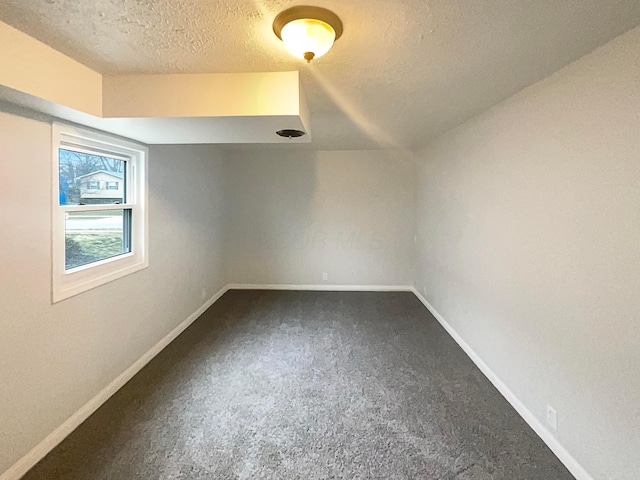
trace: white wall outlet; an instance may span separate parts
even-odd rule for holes
[[[323,272],[322,277],[323,281],[328,281],[328,274],[327,272]]]
[[[206,297],[206,288],[202,288],[201,294],[201,298],[204,300]]]
[[[557,430],[557,413],[555,409],[551,406],[547,404],[547,422],[550,427],[554,430]]]
[[[414,244],[418,245],[417,244],[418,242],[418,238],[417,235],[414,235]]]

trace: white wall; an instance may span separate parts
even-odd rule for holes
[[[222,161],[213,149],[193,147],[152,147],[150,153],[149,183],[150,237],[150,268],[55,304],[51,305],[51,125],[46,121],[29,118],[10,112],[10,106],[0,109],[0,264],[0,474],[11,466],[204,303],[201,297],[202,287],[210,297],[225,284],[222,248],[223,212]]]
[[[419,269],[415,287],[426,290],[427,299],[538,419],[544,422],[547,403],[558,411],[557,439],[595,479],[630,480],[639,478],[640,462],[640,31],[639,27],[442,137],[417,154],[421,163],[418,202]]]
[[[314,151],[294,147],[259,151],[232,152],[227,164],[226,183],[230,205],[230,224],[228,240],[229,278],[231,283],[288,284],[407,285],[412,283],[413,236],[415,217],[414,181],[415,165],[409,152],[398,151]],[[328,273],[328,281],[323,281],[322,272]]]

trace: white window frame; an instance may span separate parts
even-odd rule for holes
[[[55,303],[148,267],[147,163],[148,159],[148,149],[136,143],[104,134],[62,124],[54,123],[52,129],[53,162],[52,175],[52,302]],[[126,203],[116,204],[59,205],[59,148],[74,150],[92,154],[109,156],[126,160]],[[92,210],[122,210],[131,209],[131,252],[70,269],[65,271],[65,212]]]

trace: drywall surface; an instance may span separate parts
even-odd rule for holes
[[[414,161],[407,151],[311,151],[293,148],[232,152],[227,163],[226,184],[228,189],[230,225],[227,238],[228,276],[231,283],[286,284],[411,285],[414,220]]]
[[[96,116],[102,116],[102,76],[84,65],[4,23],[0,21],[0,43],[3,47],[0,51],[0,65],[4,66],[0,72],[0,87],[7,87],[41,99]]]
[[[300,103],[304,95],[300,86],[299,71],[290,72],[198,74],[184,75],[117,75],[104,77],[105,117],[145,118],[154,117],[182,117],[298,115],[301,113]]]
[[[421,0],[330,0],[317,3],[334,11],[345,25],[344,34],[327,55],[308,65],[289,54],[272,30],[273,17],[292,4],[305,3],[280,0],[107,0],[93,1],[71,0],[1,0],[0,19],[104,74],[216,73],[273,72],[299,70],[313,116],[314,143],[326,150],[375,148],[379,146],[410,146],[446,131],[639,24],[640,4],[637,0],[550,0],[528,1],[500,0],[431,1]]]
[[[420,162],[417,216],[419,263],[416,286],[436,309],[542,423],[546,425],[546,404],[555,407],[558,417],[557,439],[595,480],[636,480],[640,471],[640,243],[640,28],[635,29],[436,140],[417,154]]]
[[[0,204],[0,380],[0,473],[5,471],[204,303],[201,295],[204,287],[208,298],[226,284],[222,259],[223,197],[220,158],[216,158],[211,148],[181,147],[151,147],[149,160],[150,264],[149,268],[53,305],[51,301],[51,124],[2,110],[0,114]]]

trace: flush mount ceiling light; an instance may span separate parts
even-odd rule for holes
[[[321,57],[329,51],[335,41],[342,35],[343,29],[342,23],[338,16],[329,10],[320,7],[306,6],[296,6],[282,12],[275,17],[273,24],[274,32],[283,42],[288,51],[295,56],[305,60],[309,63],[312,59]]]

